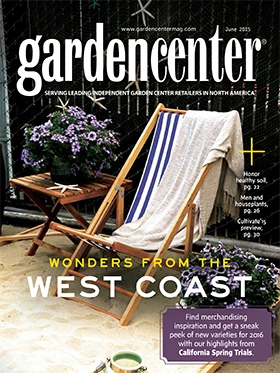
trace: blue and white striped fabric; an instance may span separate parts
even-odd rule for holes
[[[160,183],[160,182],[168,164],[173,145],[176,132],[178,125],[183,118],[185,114],[180,114],[164,112],[161,112],[158,119],[149,153],[143,173],[137,190],[125,223],[129,223],[142,217],[144,214],[151,198]]]

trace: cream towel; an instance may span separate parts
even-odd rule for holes
[[[204,111],[188,111],[178,127],[170,160],[160,184],[151,199],[144,215],[139,219],[133,222],[125,224],[113,233],[113,240],[147,250],[157,250],[174,222],[175,217],[187,196],[197,177],[203,165],[214,162],[214,163],[195,200],[196,208],[194,235],[194,242],[204,235],[209,221],[213,223],[225,215],[238,216],[238,211],[234,205],[234,200],[239,200],[240,194],[240,184],[236,184],[236,177],[242,178],[244,166],[243,153],[239,152],[243,147],[241,124],[238,112],[234,111],[224,113]],[[171,247],[184,245],[186,219],[173,240]]]

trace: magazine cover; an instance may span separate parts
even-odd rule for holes
[[[0,305],[0,373],[7,373],[136,373],[193,373],[278,372],[280,364],[279,339],[279,276],[280,260],[279,237],[279,1],[173,0],[0,0],[0,6],[1,226],[0,249],[1,300]]]

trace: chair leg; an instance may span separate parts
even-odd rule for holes
[[[107,212],[107,213],[100,222],[96,229],[96,234],[99,234],[101,232],[110,216],[111,216],[113,210],[114,210],[116,201],[114,200],[110,208]],[[86,258],[89,254],[89,253],[92,248],[92,246],[90,245],[88,245],[88,248],[87,248],[82,256],[84,258]]]
[[[186,230],[185,246],[184,251],[184,259],[188,258],[187,257],[190,253],[192,249],[193,239],[194,222],[196,205],[194,204],[192,204],[187,217]]]
[[[116,202],[116,229],[123,225],[124,221],[124,189],[125,188],[121,187],[117,195]]]
[[[0,239],[0,247],[8,244],[14,241],[18,241],[27,239],[31,239],[34,238],[34,233],[32,234],[33,231],[42,227],[44,225],[42,224],[39,225],[34,227],[20,232],[14,235],[8,236],[1,236]],[[37,234],[36,235],[37,237]]]
[[[89,245],[83,241],[80,241],[80,242],[74,252],[71,257],[72,262],[73,261],[71,266],[69,268],[65,268],[62,273],[61,276],[67,276],[69,275],[69,271],[75,269],[74,260],[76,258],[80,260],[82,257],[86,257],[85,252],[89,253],[88,252],[88,247],[91,245]],[[51,293],[52,296],[57,296],[57,283],[52,290]]]
[[[130,320],[139,304],[142,297],[141,297],[137,291],[136,291],[133,296],[123,314],[120,320],[120,325],[122,326],[126,326],[128,325]],[[151,262],[144,276],[148,276],[153,277],[157,271],[157,267],[154,266],[153,262]],[[142,292],[145,292],[148,287],[150,283],[149,281],[143,281],[140,288]],[[159,255],[159,257],[163,257],[167,248],[163,247],[162,251],[162,255]]]
[[[128,325],[130,320],[139,304],[141,299],[141,297],[136,291],[135,293],[128,305],[120,320],[120,325],[122,326],[126,326]]]

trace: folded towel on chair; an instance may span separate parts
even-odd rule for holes
[[[238,112],[234,111],[224,113],[204,111],[187,111],[183,119],[178,123],[169,162],[157,188],[150,200],[144,215],[139,219],[125,224],[113,233],[113,240],[147,250],[157,250],[171,227],[177,214],[194,183],[202,167],[209,163],[213,164],[194,202],[196,206],[194,237],[194,242],[203,236],[208,225],[217,222],[226,215],[230,215],[234,218],[238,218],[238,210],[235,206],[235,201],[239,200],[241,189],[235,178],[243,178],[244,165],[243,154],[239,152],[243,147],[241,124]],[[173,240],[171,247],[183,245],[185,240],[186,218]]]

